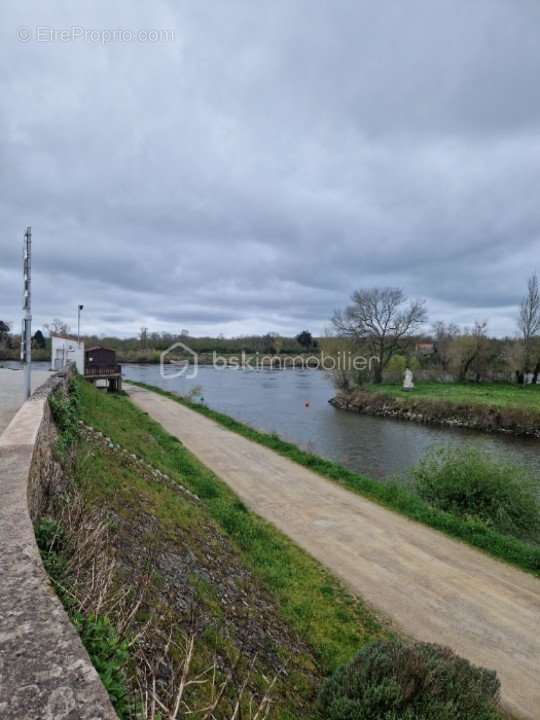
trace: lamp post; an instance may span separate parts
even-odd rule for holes
[[[84,305],[80,304],[78,305],[77,324],[77,341],[78,347],[80,344],[80,316],[81,312],[84,308]]]

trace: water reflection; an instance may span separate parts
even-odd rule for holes
[[[458,447],[469,443],[505,459],[525,464],[540,475],[540,447],[538,440],[518,439],[502,435],[489,435],[473,431],[425,426],[403,421],[364,416],[337,410],[327,403],[334,392],[327,374],[314,370],[291,369],[277,370],[253,370],[200,368],[196,379],[188,380],[184,378],[162,379],[158,366],[124,365],[126,377],[185,394],[197,386],[201,386],[205,402],[209,406],[265,431],[278,433],[281,437],[354,470],[379,479],[403,473],[418,461],[431,446],[444,444]]]

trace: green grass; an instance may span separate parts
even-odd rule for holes
[[[471,405],[488,405],[501,408],[514,407],[533,410],[540,412],[540,385],[521,386],[503,383],[448,383],[418,382],[413,392],[407,392],[402,390],[400,385],[385,383],[378,385],[372,384],[365,387],[370,391],[383,393],[396,397],[407,399],[421,399]]]
[[[540,576],[540,548],[499,532],[472,518],[462,518],[431,506],[406,487],[393,483],[384,484],[353,472],[331,461],[305,451],[273,434],[264,433],[248,426],[224,414],[165,391],[159,388],[141,383],[133,383],[169,398],[217,422],[223,426],[253,441],[270,448],[293,461],[337,482],[350,490],[379,503],[388,508],[480,549],[500,559],[515,565],[528,572]]]
[[[314,650],[322,672],[328,674],[345,662],[366,642],[385,633],[374,616],[359,599],[353,598],[331,574],[271,525],[247,510],[240,500],[218,478],[160,426],[123,396],[97,392],[90,384],[78,379],[81,391],[81,411],[83,420],[168,474],[198,495],[203,507],[231,539],[239,550],[245,563],[273,596],[283,618]],[[175,517],[175,508],[162,503],[160,511],[162,521],[185,523],[200,521],[195,511],[193,518]]]

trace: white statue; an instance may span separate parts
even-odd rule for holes
[[[409,367],[405,369],[402,389],[405,391],[410,391],[414,390],[413,374]]]

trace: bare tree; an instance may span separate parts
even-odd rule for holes
[[[140,346],[141,348],[146,349],[148,346],[148,339],[149,335],[148,328],[146,327],[141,327],[139,334],[139,338]]]
[[[336,312],[332,321],[339,335],[352,338],[357,344],[365,347],[377,360],[374,372],[374,379],[376,383],[382,382],[384,369],[394,354],[402,348],[405,338],[413,334],[428,318],[423,302],[409,300],[401,289],[388,287],[357,290],[352,295],[352,303],[342,312]]]
[[[531,360],[533,340],[538,334],[540,330],[540,291],[537,273],[535,273],[528,279],[528,287],[527,294],[521,301],[518,321],[518,325],[523,341],[523,362],[522,369],[524,374],[531,372]],[[538,374],[538,369],[535,368],[535,374]]]
[[[438,321],[432,324],[432,332],[436,350],[436,356],[444,371],[448,371],[450,360],[450,356],[452,344],[460,335],[461,331],[458,325],[453,323],[446,323],[442,321]]]
[[[49,323],[44,325],[49,334],[49,335],[54,334],[65,336],[69,335],[70,331],[70,326],[65,322],[59,318],[55,318]]]

